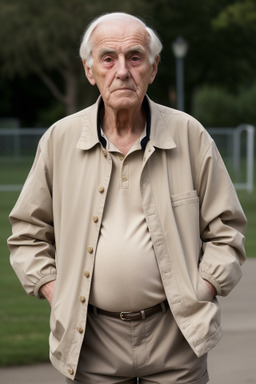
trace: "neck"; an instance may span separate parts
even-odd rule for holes
[[[137,111],[131,111],[123,109],[117,112],[110,110],[105,110],[101,120],[103,132],[107,135],[109,134],[124,137],[128,135],[132,135],[141,134],[144,128],[145,123],[146,119],[144,111],[141,108]]]
[[[101,122],[103,131],[110,142],[111,141],[123,154],[127,154],[130,149],[134,143],[141,135],[143,131],[145,125],[146,119],[144,110],[141,108],[137,111],[131,111],[123,109],[117,112],[111,110],[105,109],[102,115]]]

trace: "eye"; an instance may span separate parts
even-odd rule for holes
[[[141,60],[139,56],[137,55],[135,55],[131,57],[131,61],[133,62],[137,62]]]
[[[111,68],[114,64],[114,58],[110,55],[106,55],[102,58],[102,62],[106,69],[107,68]]]
[[[130,55],[129,60],[130,64],[133,66],[137,66],[141,64],[143,60],[143,56],[141,54],[137,52],[134,52]]]
[[[111,63],[113,59],[111,58],[113,57],[107,56],[103,58],[103,61],[106,63]]]

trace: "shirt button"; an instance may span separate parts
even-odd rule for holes
[[[83,333],[83,328],[81,327],[77,327],[77,331],[81,334]]]
[[[98,217],[97,216],[93,216],[93,222],[96,222],[94,223],[98,222]]]
[[[127,177],[123,176],[122,179],[123,182],[127,181]]]
[[[85,303],[86,299],[85,296],[80,296],[80,302]]]
[[[89,246],[87,249],[88,253],[92,254],[93,252],[93,248]]]
[[[90,276],[90,275],[89,271],[85,270],[87,271],[84,271],[84,276],[87,278],[91,277]]]
[[[74,374],[74,370],[71,368],[69,368],[68,371],[69,374],[72,375]]]
[[[99,187],[99,192],[102,193],[104,192],[104,187],[102,186]]]

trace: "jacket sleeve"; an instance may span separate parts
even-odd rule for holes
[[[202,156],[200,170],[198,180],[198,187],[200,202],[200,221],[201,237],[203,244],[203,255],[199,267],[201,276],[211,282],[215,287],[219,295],[227,295],[241,278],[241,265],[245,260],[244,237],[247,222],[232,182],[214,142],[212,140]]]
[[[10,262],[26,292],[30,295],[41,297],[39,292],[42,285],[56,278],[55,253],[55,246],[53,222],[51,180],[51,176],[41,149],[40,144],[39,145],[33,165],[16,204],[11,212],[9,217],[12,228],[12,234],[8,240],[8,245],[11,253]]]

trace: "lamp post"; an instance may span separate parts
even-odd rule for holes
[[[188,49],[188,44],[186,40],[182,37],[180,36],[172,43],[172,47],[174,55],[176,59],[176,79],[177,101],[177,109],[184,111],[184,57],[186,56]]]

